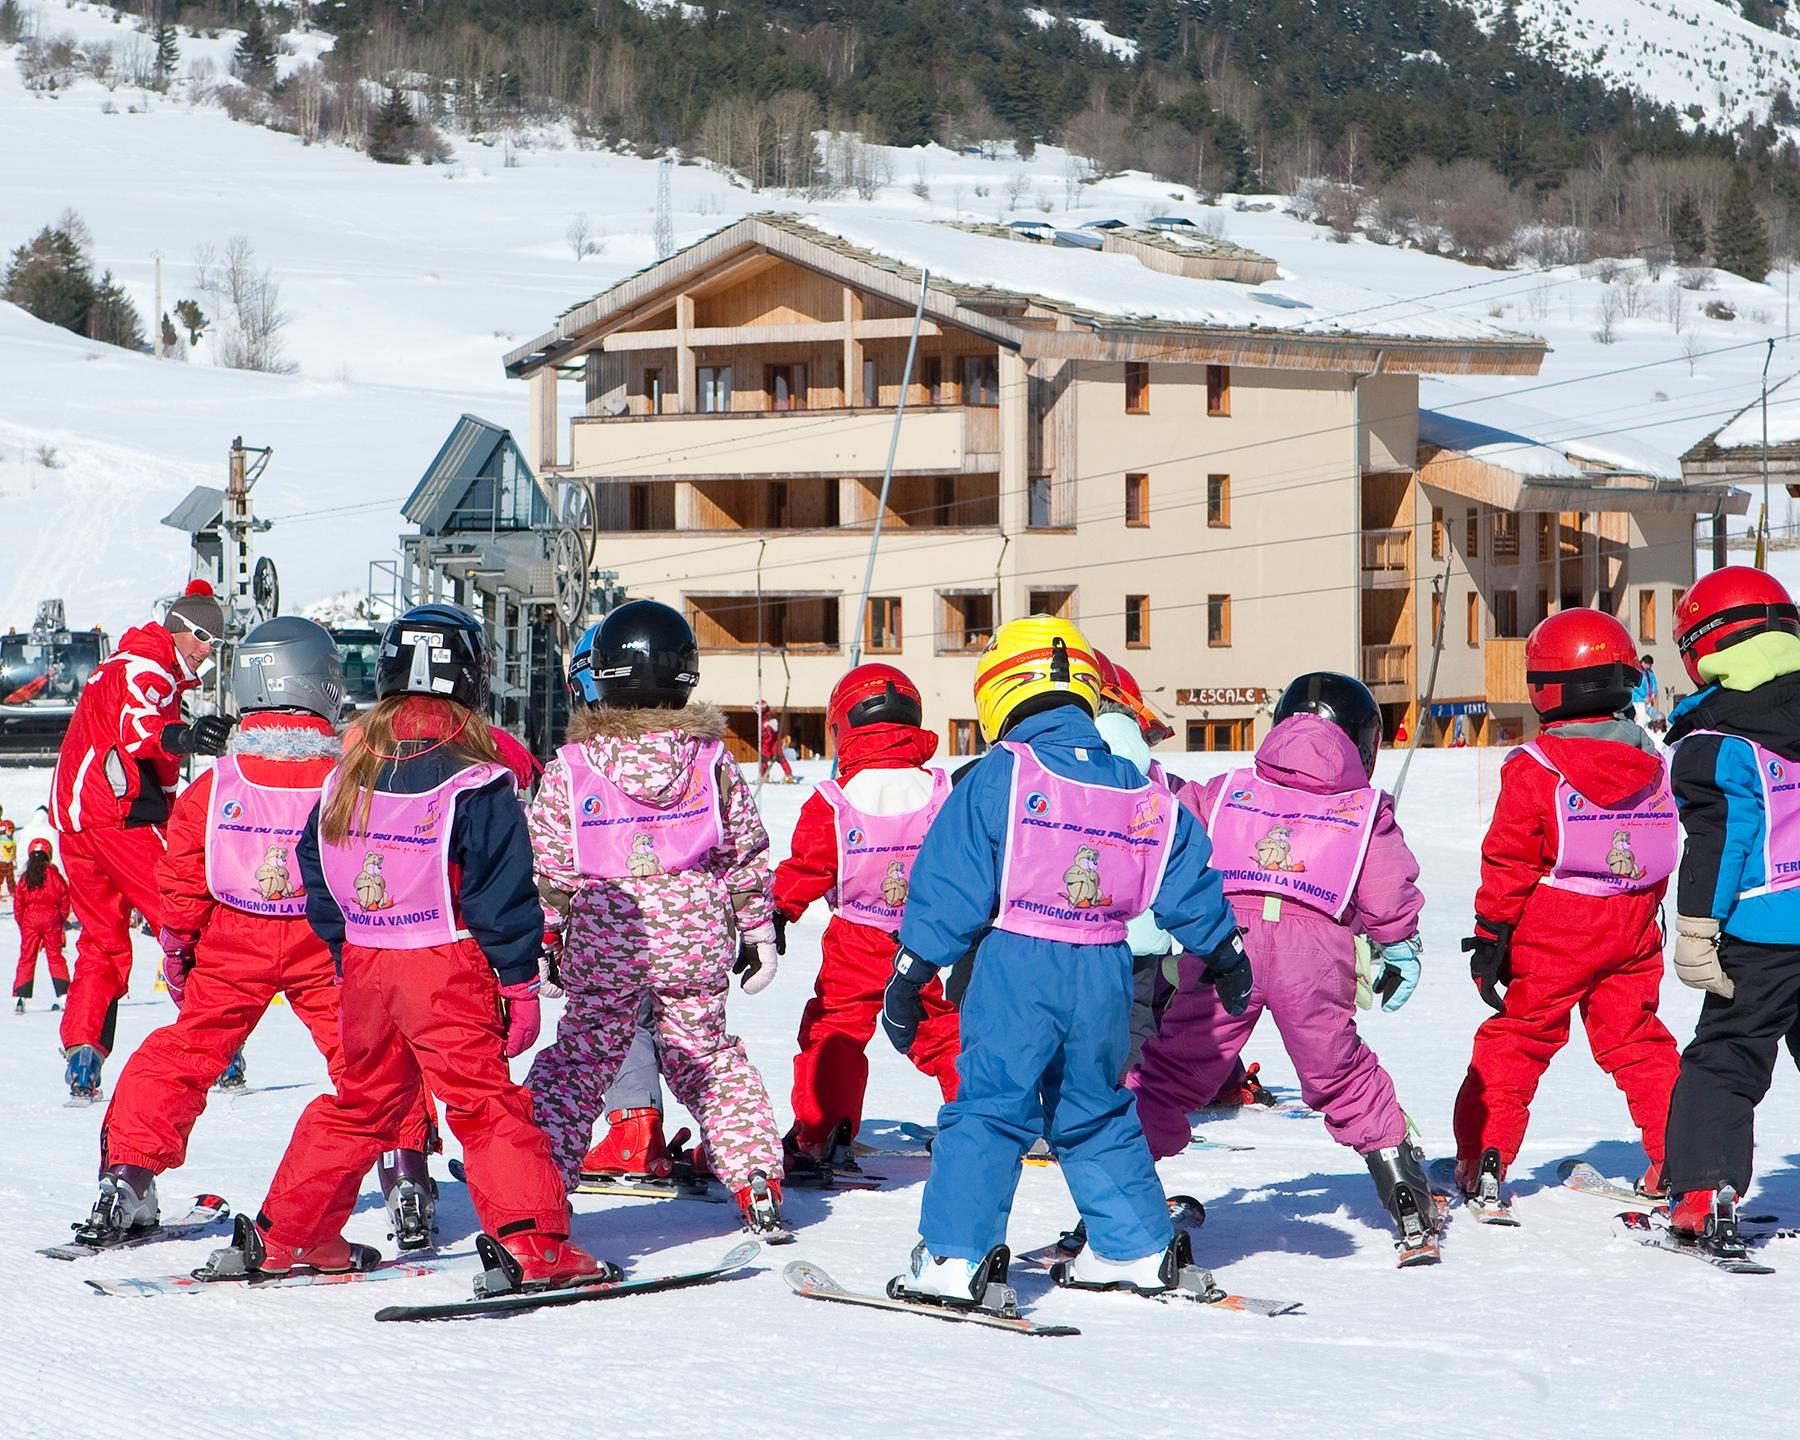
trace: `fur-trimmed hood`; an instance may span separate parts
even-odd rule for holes
[[[694,767],[705,743],[723,739],[727,729],[724,713],[710,703],[694,702],[683,708],[629,709],[598,707],[580,710],[571,717],[567,739],[585,748],[589,762],[615,785],[641,804],[662,808],[679,803],[688,792]]]
[[[328,722],[313,717],[261,712],[248,715],[232,730],[226,751],[233,756],[250,756],[278,761],[337,760],[341,753],[341,741],[336,731]]]

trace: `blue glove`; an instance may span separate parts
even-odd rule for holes
[[[1250,959],[1238,931],[1234,929],[1225,941],[1202,958],[1202,979],[1216,988],[1221,1005],[1229,1015],[1239,1016],[1247,1009],[1252,989],[1253,977]]]
[[[1421,973],[1419,954],[1422,945],[1416,935],[1410,939],[1382,944],[1378,958],[1379,968],[1371,978],[1372,989],[1383,998],[1382,1010],[1386,1013],[1396,1012],[1404,1006],[1418,985]]]
[[[880,1019],[885,1034],[896,1050],[904,1055],[909,1053],[924,1017],[922,989],[937,973],[937,969],[902,947],[898,949],[894,958],[894,971],[885,988]]]

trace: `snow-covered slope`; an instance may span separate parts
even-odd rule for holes
[[[1741,1279],[1610,1238],[1610,1206],[1557,1188],[1557,1160],[1582,1154],[1612,1175],[1643,1166],[1623,1101],[1577,1038],[1557,1060],[1538,1095],[1516,1175],[1522,1230],[1482,1228],[1457,1218],[1437,1270],[1398,1272],[1364,1162],[1329,1139],[1318,1122],[1248,1117],[1206,1127],[1250,1152],[1194,1152],[1163,1163],[1164,1184],[1207,1203],[1198,1256],[1233,1290],[1305,1301],[1303,1314],[1275,1320],[1058,1292],[1041,1276],[1014,1269],[1023,1305],[1040,1318],[1079,1326],[1080,1338],[1039,1341],[809,1303],[788,1294],[777,1272],[798,1255],[863,1288],[900,1270],[915,1239],[925,1160],[881,1159],[892,1190],[789,1198],[799,1243],[763,1254],[760,1273],[714,1288],[465,1326],[375,1327],[378,1306],[466,1295],[470,1270],[387,1285],[149,1300],[100,1299],[81,1279],[168,1273],[198,1264],[208,1245],[193,1239],[60,1266],[30,1252],[61,1239],[90,1203],[100,1109],[64,1109],[54,1017],[40,1000],[23,1020],[1,1019],[0,1088],[7,1102],[6,1168],[0,1178],[0,1433],[26,1440],[119,1433],[348,1440],[473,1431],[502,1440],[554,1435],[687,1433],[750,1440],[813,1436],[1173,1440],[1198,1434],[1273,1440],[1361,1440],[1408,1430],[1455,1436],[1655,1433],[1672,1414],[1720,1416],[1735,1435],[1775,1435],[1792,1420],[1789,1376],[1800,1357],[1792,1320],[1800,1241],[1774,1242],[1775,1277]],[[1475,850],[1499,755],[1447,750],[1418,757],[1399,814],[1424,865],[1426,978],[1405,1011],[1363,1020],[1431,1154],[1449,1146],[1451,1106],[1483,1008],[1456,949],[1474,896]],[[296,1117],[326,1076],[302,1028],[278,1006],[247,1047],[251,1082],[274,1089],[212,1103],[196,1128],[186,1165],[160,1182],[165,1198],[215,1190],[248,1211],[261,1199]],[[709,1261],[731,1244],[731,1213],[712,1205],[578,1198],[577,1238],[630,1268],[655,1255]],[[789,932],[789,951],[772,989],[752,999],[733,991],[729,1010],[786,1126],[794,1031],[818,961],[818,908]],[[1785,1159],[1800,1128],[1800,1086],[1784,1064],[1759,1115],[1760,1173],[1749,1208],[1800,1214],[1800,1173]],[[933,1118],[936,1089],[875,1039],[866,1114],[871,1121]],[[1018,1250],[1049,1241],[1075,1214],[1057,1170],[1026,1170],[1009,1232]],[[136,987],[119,1015],[122,1051],[174,1017],[142,939]],[[761,806],[781,855],[808,786],[766,788]],[[445,1182],[443,1246],[466,1253],[475,1223],[465,1189]],[[44,794],[43,772],[0,772],[0,805],[16,816]],[[1295,1080],[1267,1020],[1246,1052],[1276,1084]],[[381,1200],[367,1181],[349,1236],[386,1247]],[[1690,1034],[1698,998],[1669,978],[1662,1015],[1680,1039]],[[1180,757],[1185,774],[1211,773],[1206,757]]]
[[[1766,120],[1775,91],[1800,83],[1800,38],[1752,24],[1730,0],[1467,0],[1484,25],[1491,30],[1510,10],[1518,19],[1524,44],[1570,71],[1588,74],[1674,108],[1717,129],[1731,129],[1743,122]]]

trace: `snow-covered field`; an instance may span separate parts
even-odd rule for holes
[[[208,1244],[193,1239],[62,1265],[35,1256],[88,1207],[102,1109],[65,1109],[54,1017],[40,1004],[23,1019],[0,1018],[0,1085],[9,1115],[0,1198],[0,1434],[34,1439],[109,1432],[348,1440],[444,1430],[506,1437],[555,1434],[866,1435],[1371,1437],[1426,1429],[1450,1435],[1653,1434],[1677,1416],[1715,1415],[1737,1435],[1766,1436],[1790,1418],[1799,1242],[1774,1242],[1775,1277],[1740,1279],[1610,1238],[1608,1205],[1558,1188],[1555,1162],[1577,1154],[1620,1176],[1643,1164],[1622,1101],[1576,1039],[1548,1075],[1516,1174],[1521,1230],[1452,1224],[1441,1267],[1400,1273],[1364,1165],[1311,1122],[1251,1116],[1208,1128],[1253,1152],[1196,1152],[1164,1163],[1164,1184],[1207,1202],[1199,1257],[1236,1291],[1304,1300],[1304,1314],[1275,1320],[1055,1291],[1042,1276],[1014,1271],[1023,1304],[1036,1317],[1080,1326],[1080,1338],[1042,1341],[806,1302],[786,1292],[779,1266],[803,1255],[856,1287],[877,1286],[902,1266],[913,1241],[925,1160],[883,1160],[892,1191],[790,1198],[799,1243],[762,1254],[758,1274],[713,1288],[464,1326],[376,1327],[370,1316],[383,1303],[458,1297],[469,1283],[462,1272],[382,1286],[127,1300],[91,1294],[82,1277],[161,1274],[198,1264]],[[1447,1152],[1450,1107],[1482,1009],[1456,947],[1470,917],[1478,840],[1500,757],[1462,750],[1419,755],[1400,812],[1424,867],[1427,978],[1405,1011],[1364,1020],[1432,1154]],[[278,1006],[248,1046],[251,1081],[278,1089],[215,1102],[196,1128],[188,1165],[161,1182],[165,1198],[210,1189],[249,1209],[259,1201],[296,1116],[325,1075],[301,1028]],[[652,1255],[702,1262],[729,1248],[733,1220],[722,1207],[579,1197],[578,1238],[630,1268]],[[778,982],[755,1000],[734,995],[731,1012],[786,1124],[794,1030],[815,969],[822,914],[795,928]],[[1800,1089],[1784,1065],[1759,1117],[1762,1169],[1751,1207],[1800,1215]],[[1010,1237],[1017,1250],[1048,1241],[1075,1216],[1060,1174],[1031,1168],[1022,1179]],[[932,1120],[936,1090],[876,1041],[868,1117]],[[121,1017],[121,1050],[173,1016],[142,940],[138,977]],[[441,1211],[445,1246],[466,1250],[474,1220],[464,1191],[447,1182]],[[769,787],[762,801],[779,855],[806,788]],[[45,792],[44,772],[0,772],[0,804],[17,817]],[[1247,1050],[1278,1083],[1294,1077],[1267,1022]],[[385,1219],[371,1181],[349,1233],[382,1244]],[[1670,978],[1663,1015],[1685,1041],[1698,1005]]]

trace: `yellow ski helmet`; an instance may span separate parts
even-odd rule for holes
[[[998,630],[978,658],[974,694],[979,723],[987,741],[996,742],[1012,720],[1038,707],[1030,702],[1057,695],[1073,695],[1092,716],[1096,712],[1102,681],[1093,647],[1073,624],[1053,616],[1033,615],[1006,623]]]

